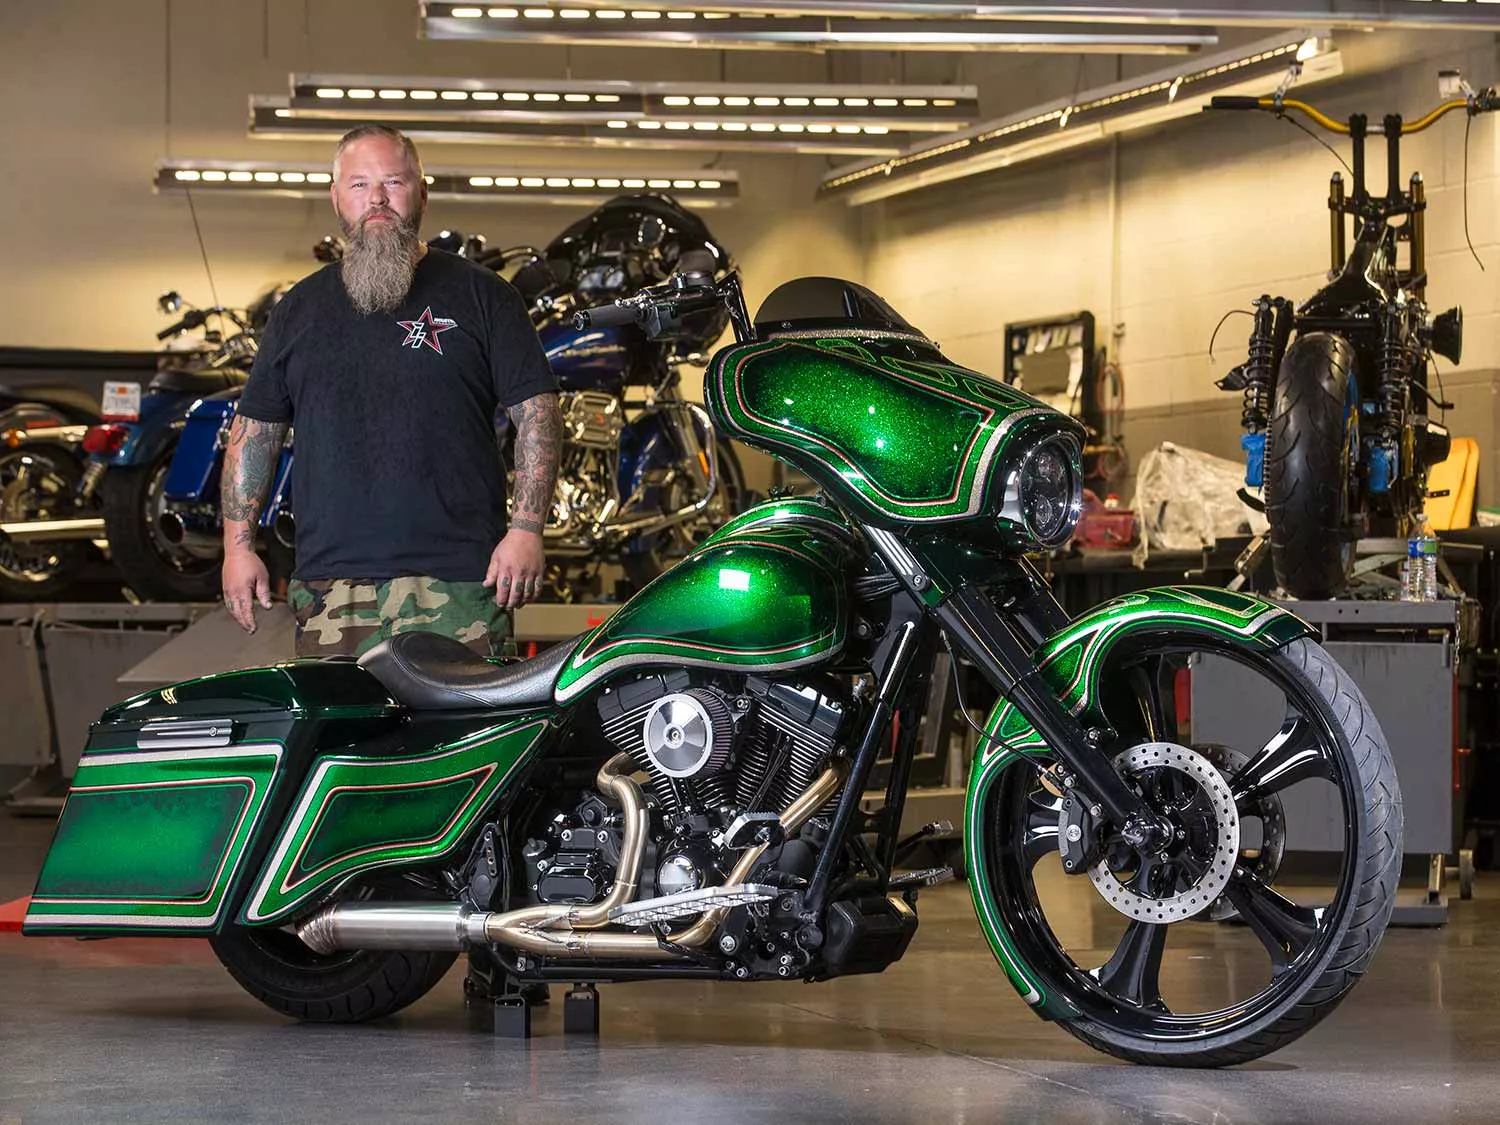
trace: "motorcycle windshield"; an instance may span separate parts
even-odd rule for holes
[[[874,292],[837,278],[807,278],[785,284],[768,297],[756,316],[758,340],[718,352],[705,377],[705,398],[717,424],[732,436],[759,447],[805,472],[856,517],[881,525],[941,523],[981,518],[1017,528],[1011,487],[1026,455],[1047,437],[1061,437],[1075,466],[1084,431],[1076,421],[1018,390],[953,363]]]

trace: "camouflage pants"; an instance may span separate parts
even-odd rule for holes
[[[380,582],[347,579],[291,581],[287,598],[296,620],[296,654],[300,657],[359,655],[396,633],[413,630],[434,632],[462,641],[484,658],[513,655],[511,612],[495,605],[493,591],[476,582],[449,582],[426,577],[402,577]]]

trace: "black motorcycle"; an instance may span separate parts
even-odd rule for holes
[[[1494,88],[1476,93],[1453,74],[1443,77],[1461,92],[1413,123],[1393,114],[1374,124],[1362,113],[1339,123],[1304,102],[1282,97],[1213,97],[1210,108],[1301,114],[1325,130],[1350,137],[1352,144],[1351,193],[1340,173],[1333,174],[1329,199],[1332,267],[1329,284],[1299,307],[1285,297],[1262,296],[1255,302],[1248,360],[1217,382],[1221,389],[1242,393],[1247,489],[1264,490],[1262,500],[1243,490],[1243,499],[1266,512],[1275,582],[1290,595],[1304,599],[1332,597],[1346,591],[1357,540],[1367,535],[1406,538],[1425,500],[1428,469],[1448,458],[1451,437],[1431,413],[1452,408],[1429,390],[1428,376],[1434,353],[1458,364],[1462,341],[1462,313],[1458,307],[1430,317],[1426,306],[1425,187],[1417,172],[1401,187],[1400,137],[1425,130],[1453,110],[1463,109],[1470,117],[1500,107]],[[1384,135],[1387,149],[1387,188],[1384,196],[1372,195],[1365,185],[1365,140],[1372,135]],[[1353,217],[1354,243],[1348,248],[1345,215]],[[1398,260],[1402,243],[1409,247],[1404,269]]]

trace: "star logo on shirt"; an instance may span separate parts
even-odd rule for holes
[[[408,332],[401,346],[417,350],[426,345],[441,355],[443,351],[439,337],[441,333],[457,327],[457,321],[448,318],[434,317],[429,305],[420,317],[410,321],[397,321],[398,325]]]

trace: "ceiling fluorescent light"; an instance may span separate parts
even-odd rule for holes
[[[426,38],[605,45],[828,50],[838,49],[1006,51],[1131,54],[1185,54],[1219,42],[1211,27],[1088,22],[973,18],[973,6],[949,5],[938,11],[912,2],[899,15],[851,16],[847,7],[828,15],[805,14],[797,3],[782,3],[780,10],[744,13],[717,7],[677,7],[662,20],[662,10],[629,0],[604,9],[584,0],[567,0],[521,9],[480,9],[433,0],[419,0],[419,33]],[[563,15],[562,19],[536,18],[543,13]]]
[[[1181,21],[1216,26],[1281,28],[1306,23],[1363,30],[1367,28],[1500,30],[1500,19],[1494,8],[1500,0],[1309,0],[1268,4],[1248,4],[1243,0],[1182,0],[1169,4],[1150,4],[1137,0],[1101,0],[1004,3],[945,0],[719,0],[708,10],[684,11],[682,16],[745,16],[864,17],[1026,21],[1089,21],[1104,24],[1163,24]],[[560,6],[569,9],[660,7],[649,0],[571,0]],[[450,3],[450,14],[478,11],[471,7]],[[627,18],[628,11],[616,11],[618,18]],[[441,5],[429,2],[427,9],[437,10]]]
[[[525,115],[499,115],[494,119],[435,120],[412,115],[382,115],[379,119],[422,143],[469,143],[503,145],[611,148],[661,148],[828,154],[847,158],[896,155],[913,134],[874,124],[840,124],[825,133],[813,133],[801,122],[774,118],[751,122],[727,112],[693,119],[681,107],[660,118],[608,116],[597,122],[537,121]],[[309,116],[287,109],[286,99],[254,96],[250,108],[250,135],[259,139],[336,141],[347,131],[371,118],[356,110],[341,116],[324,113]]]
[[[814,125],[880,125],[892,130],[945,132],[968,125],[978,117],[978,94],[975,86],[908,86],[657,82],[509,79],[486,80],[327,74],[293,74],[287,106],[296,117],[346,117],[352,91],[378,89],[381,103],[360,107],[360,114],[374,119],[419,117],[437,122],[516,120],[531,122],[604,122],[611,119],[659,118],[769,120]]]
[[[824,177],[819,196],[840,195],[853,207],[943,182],[1007,167],[1115,135],[1198,114],[1213,96],[1229,94],[1265,95],[1275,91],[1294,65],[1299,69],[1295,84],[1303,85],[1339,75],[1343,64],[1324,34],[1313,36],[1302,30],[1242,47],[1238,51],[1201,59],[1167,71],[1052,102],[933,141],[908,146],[897,156],[864,164],[837,167]]]
[[[629,175],[621,171],[551,172],[527,169],[525,175],[473,170],[430,169],[426,177],[431,197],[444,200],[493,203],[497,202],[598,203],[623,193],[660,183],[688,208],[727,206],[739,198],[739,173],[716,168],[708,172],[661,169]],[[326,167],[178,159],[157,164],[153,186],[159,194],[188,191],[322,199],[327,198],[332,175]]]

